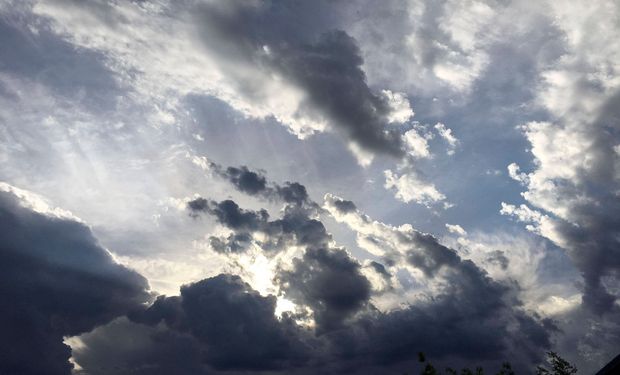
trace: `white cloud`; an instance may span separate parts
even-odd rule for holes
[[[511,163],[507,168],[509,176],[514,180],[518,181],[524,184],[528,183],[528,175],[520,171],[520,167],[515,163]]]
[[[427,206],[428,206],[446,199],[445,195],[438,191],[434,184],[424,181],[413,171],[406,172],[399,175],[391,170],[384,170],[385,180],[384,188],[389,189],[394,189],[396,198],[406,203],[413,202]]]
[[[580,301],[581,296],[572,281],[577,272],[573,269],[565,269],[560,274],[551,276],[548,272],[550,267],[566,267],[566,261],[559,266],[550,260],[558,257],[545,241],[532,236],[501,232],[482,233],[477,231],[469,235],[465,236],[455,231],[456,238],[449,236],[443,239],[446,244],[458,250],[459,254],[462,258],[471,260],[479,267],[483,269],[495,280],[511,283],[516,281],[519,285],[518,294],[527,311],[535,311],[544,316],[550,316],[563,313],[576,306]]]
[[[620,191],[620,159],[615,151],[617,132],[611,129],[617,127],[620,83],[620,42],[617,38],[618,30],[617,16],[620,12],[620,5],[613,1],[558,1],[550,3],[549,11],[554,20],[554,25],[564,36],[564,53],[562,57],[545,67],[541,73],[535,102],[548,113],[547,121],[529,122],[520,127],[531,146],[534,168],[529,174],[520,173],[515,163],[509,166],[509,174],[527,188],[522,194],[528,204],[519,206],[502,205],[501,213],[512,215],[527,223],[527,228],[548,238],[566,250],[584,275],[584,303],[598,311],[608,310],[618,296],[618,291],[601,281],[609,275],[617,275],[617,270],[602,258],[615,257],[620,235],[617,222],[618,201],[615,192]]]
[[[406,131],[403,138],[404,138],[405,143],[408,154],[415,158],[426,158],[430,157],[429,145],[426,137],[420,134],[417,128],[413,128],[407,131]]]
[[[409,120],[414,114],[406,94],[398,92],[393,92],[389,90],[382,90],[382,94],[386,97],[389,105],[391,109],[391,112],[388,116],[388,121],[391,123],[395,122],[398,123],[403,123]]]
[[[365,60],[365,66],[371,82],[389,82],[403,90],[412,90],[430,95],[437,92],[467,93],[489,63],[487,48],[492,35],[489,29],[497,26],[497,13],[482,1],[449,1],[440,3],[432,1],[416,1],[414,2],[387,2],[366,4],[357,11],[347,28],[360,41]],[[382,14],[381,19],[375,14]]]
[[[301,104],[305,97],[304,92],[270,71],[243,59],[226,59],[200,40],[200,33],[195,16],[190,9],[168,9],[153,8],[138,3],[124,2],[107,5],[100,5],[75,3],[69,8],[66,3],[52,2],[37,2],[33,8],[34,13],[52,19],[54,30],[67,38],[75,45],[103,52],[108,58],[107,63],[121,78],[123,84],[131,86],[138,94],[135,99],[156,104],[158,116],[166,123],[174,121],[172,113],[177,107],[179,99],[188,94],[203,94],[215,96],[228,103],[246,116],[257,118],[275,117],[294,134],[301,138],[326,130],[326,123],[322,120],[301,115]],[[237,88],[242,85],[251,86],[252,90],[246,92]]]
[[[456,224],[447,224],[446,222],[445,226],[448,230],[451,233],[456,234],[460,236],[465,236],[468,234],[467,233],[460,225]]]
[[[459,143],[458,139],[452,134],[452,129],[448,128],[442,123],[437,123],[434,127],[442,138],[448,143],[449,147],[447,153],[450,155],[454,155],[455,149]]]
[[[5,182],[0,181],[0,191],[7,192],[12,194],[19,198],[19,203],[23,206],[29,209],[42,214],[62,219],[68,219],[82,223],[82,220],[69,211],[59,207],[55,207],[45,198],[33,192],[13,186]]]

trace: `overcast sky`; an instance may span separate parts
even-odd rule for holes
[[[393,374],[419,371],[418,352],[424,352],[438,368],[480,365],[493,372],[506,360],[521,374],[531,373],[549,349],[558,352],[585,373],[593,373],[616,355],[620,344],[620,4],[616,1],[406,0],[225,0],[0,0],[0,297],[0,372],[12,374]]]

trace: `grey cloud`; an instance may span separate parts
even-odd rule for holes
[[[618,307],[613,304],[620,296],[613,290],[620,286],[620,216],[620,202],[617,193],[620,164],[617,153],[613,151],[620,137],[620,91],[609,98],[602,107],[597,118],[592,125],[594,131],[590,132],[592,143],[589,151],[593,158],[591,168],[578,171],[577,191],[565,191],[565,194],[591,197],[594,204],[588,202],[572,207],[572,214],[577,224],[563,222],[558,226],[568,245],[569,254],[583,273],[585,282],[583,303],[599,313],[617,311]],[[613,278],[612,285],[605,286],[602,280],[606,276]]]
[[[620,275],[620,201],[618,197],[620,169],[618,154],[615,150],[620,138],[620,92],[616,92],[608,97],[596,113],[596,117],[590,122],[554,125],[548,132],[564,132],[584,146],[582,154],[577,156],[588,162],[579,161],[570,166],[570,177],[562,176],[547,177],[545,170],[540,177],[545,183],[552,184],[553,188],[547,191],[529,182],[526,196],[528,201],[538,207],[551,212],[550,221],[553,226],[553,235],[543,234],[554,238],[566,250],[576,267],[583,274],[583,304],[597,314],[618,313],[618,307],[615,303],[619,297]],[[547,158],[546,163],[553,164],[547,152],[553,156],[554,151],[548,147],[539,147],[538,152]],[[589,86],[593,83],[582,82],[577,86]],[[587,96],[585,91],[593,88],[578,87]],[[555,165],[547,165],[546,169],[552,169]],[[541,173],[539,169],[532,174]]]
[[[267,215],[241,209],[231,201],[224,204],[198,198],[189,206],[198,212],[214,215],[238,235],[249,229],[263,231],[273,243],[291,241],[291,233],[295,244],[306,246],[303,257],[295,260],[290,268],[279,268],[275,281],[286,298],[313,310],[315,329],[303,329],[286,312],[281,319],[275,318],[275,296],[262,296],[237,276],[221,275],[182,287],[179,297],[160,297],[148,308],[128,315],[133,323],[147,325],[149,329],[128,327],[128,332],[135,332],[145,344],[128,350],[138,356],[137,362],[129,363],[130,357],[122,355],[113,360],[114,347],[106,346],[103,338],[110,337],[128,322],[114,322],[108,332],[105,327],[84,337],[87,347],[77,353],[77,359],[84,358],[84,364],[96,368],[101,358],[108,358],[126,368],[135,368],[137,364],[163,374],[173,361],[182,360],[188,373],[214,370],[239,371],[334,374],[338,373],[367,374],[390,370],[404,371],[420,351],[424,351],[441,363],[457,359],[466,364],[479,361],[498,364],[504,356],[509,356],[518,369],[524,370],[540,359],[539,355],[550,346],[550,336],[555,330],[542,320],[524,313],[510,288],[492,280],[470,261],[460,259],[454,251],[438,243],[434,237],[415,232],[398,237],[413,265],[425,271],[430,278],[436,277],[440,269],[446,284],[438,294],[395,311],[379,312],[371,302],[371,284],[361,272],[361,265],[343,249],[330,246],[329,236],[321,222],[308,216],[309,211],[295,205],[286,206],[281,219],[269,221]],[[389,271],[381,263],[371,262],[370,267],[389,278]],[[184,353],[173,349],[177,344],[185,349]],[[223,207],[234,212],[226,214],[219,212]]]
[[[401,133],[396,130],[385,130],[389,108],[384,98],[372,93],[367,85],[365,75],[361,67],[363,61],[355,41],[345,31],[335,31],[323,34],[315,44],[293,49],[288,48],[278,52],[282,55],[282,60],[276,63],[285,72],[291,76],[293,80],[305,88],[309,94],[308,105],[312,108],[317,108],[325,112],[347,137],[365,149],[377,153],[383,153],[399,157],[404,155]]]
[[[305,344],[300,339],[303,335],[293,321],[285,317],[279,321],[275,316],[276,297],[271,296],[263,297],[237,276],[221,274],[221,275],[182,287],[180,297],[161,297],[150,307],[142,313],[136,313],[131,316],[134,321],[151,325],[164,321],[169,328],[175,331],[189,334],[204,346],[201,351],[202,360],[214,368],[222,370],[273,370],[302,364],[307,357]]]
[[[249,170],[246,166],[234,167],[224,167],[211,161],[208,166],[219,176],[232,184],[239,191],[252,196],[259,196],[270,200],[281,201],[287,204],[294,204],[300,206],[304,205],[318,209],[318,205],[311,201],[305,186],[295,182],[286,182],[282,185],[275,183],[268,183],[266,177],[262,172]]]
[[[221,175],[229,179],[232,184],[242,192],[253,195],[266,190],[266,181],[265,177],[255,172],[249,171],[247,167],[243,166],[238,168],[233,167],[229,167],[224,171],[220,172]]]
[[[307,6],[294,5],[281,1],[255,4],[242,1],[236,1],[231,3],[203,6],[197,17],[203,28],[203,38],[205,45],[226,61],[250,63],[282,76],[302,89],[308,95],[299,109],[299,115],[326,121],[330,127],[368,151],[400,157],[404,155],[402,138],[399,131],[386,129],[390,108],[385,98],[375,93],[369,88],[362,68],[363,60],[354,39],[342,30],[323,32],[330,23],[322,24],[322,20],[329,18],[329,11],[319,3],[311,11],[318,14],[316,26],[305,27],[308,23],[292,24],[290,20],[304,18],[301,12],[309,10]],[[250,97],[261,92],[251,82],[239,80],[237,89]],[[265,53],[265,48],[269,48],[269,53]]]
[[[352,316],[368,304],[370,296],[370,283],[360,272],[360,265],[350,257],[344,249],[308,248],[305,252],[303,258],[293,260],[293,270],[283,270],[278,273],[277,280],[283,289],[287,297],[300,304],[310,306],[313,310],[318,333],[323,333],[342,327],[344,320]]]
[[[487,262],[493,263],[498,265],[504,270],[506,270],[509,264],[509,259],[505,256],[503,251],[499,250],[495,250],[495,251],[490,252],[487,258],[486,259]]]
[[[355,212],[357,209],[356,205],[351,201],[347,200],[339,199],[334,199],[333,203],[340,213],[344,214],[352,212]]]
[[[85,332],[139,307],[150,299],[147,282],[142,276],[114,262],[111,256],[100,246],[88,227],[76,221],[48,216],[25,208],[15,196],[9,193],[0,192],[0,293],[5,301],[0,308],[0,329],[3,333],[0,342],[0,372],[26,374],[69,374],[72,366],[69,362],[70,348],[63,343],[63,338]]]
[[[375,261],[371,261],[370,264],[371,267],[378,273],[385,277],[391,277],[390,273],[386,270],[385,266]]]
[[[316,326],[315,332],[326,346],[321,352],[338,367],[352,361],[354,367],[392,365],[413,359],[418,351],[425,351],[438,359],[458,357],[465,361],[498,359],[510,352],[520,361],[523,369],[540,359],[540,354],[550,347],[550,337],[553,332],[538,318],[530,316],[523,312],[511,286],[500,284],[491,279],[471,261],[461,259],[455,251],[439,243],[435,237],[413,230],[396,231],[396,240],[405,260],[425,273],[429,279],[442,277],[444,286],[429,301],[421,300],[407,308],[384,313],[377,312],[370,300],[371,284],[361,272],[361,265],[344,250],[330,244],[330,237],[321,222],[308,216],[312,212],[295,205],[287,205],[284,210],[282,218],[270,221],[266,218],[257,227],[268,236],[267,242],[287,245],[291,240],[287,235],[294,232],[295,244],[307,247],[302,258],[293,260],[292,267],[279,269],[275,279],[285,297],[312,309]],[[334,199],[336,209],[350,215],[357,211],[353,202]],[[389,280],[392,276],[384,264],[372,261],[369,266]],[[390,268],[396,266],[400,258],[398,253],[388,251],[384,260]],[[362,214],[362,222],[370,226],[373,220]],[[384,240],[378,237],[376,244],[381,245]],[[303,229],[309,227],[317,230]]]
[[[203,198],[198,198],[187,203],[193,215],[201,212],[205,212],[214,216],[218,222],[232,229],[248,231],[255,231],[264,226],[268,219],[269,215],[266,210],[254,211],[250,211],[242,209],[233,200],[226,200],[219,202],[210,201]]]
[[[455,252],[455,251],[444,246],[439,243],[436,238],[429,234],[425,234],[416,231],[412,233],[405,233],[399,232],[400,242],[405,246],[409,248],[406,254],[406,258],[409,263],[423,271],[427,276],[432,277],[441,267],[456,267],[460,265],[461,260]]]
[[[488,278],[472,262],[464,261],[458,268],[449,270],[447,281],[449,287],[441,293],[426,301],[420,300],[408,307],[385,313],[369,312],[351,324],[348,329],[335,332],[330,338],[336,342],[349,344],[334,349],[339,355],[351,357],[366,365],[386,365],[414,360],[418,352],[423,351],[437,363],[449,365],[455,361],[465,363],[488,361],[498,366],[502,358],[511,360],[517,371],[526,373],[531,370],[531,365],[540,361],[542,352],[551,347],[550,336],[553,331],[542,322],[520,311],[517,303],[510,298],[509,290]]]
[[[203,348],[198,340],[189,334],[170,329],[164,325],[157,325],[153,326],[135,323],[125,318],[120,318],[79,337],[83,345],[73,350],[73,356],[83,369],[73,372],[80,375],[167,375],[171,374],[190,375],[199,375],[214,374],[209,366],[204,363],[201,352]]]
[[[260,242],[261,247],[267,250],[280,250],[291,244],[319,247],[324,246],[329,242],[330,236],[321,222],[310,217],[311,210],[293,205],[287,205],[281,218],[269,221],[269,215],[266,210],[254,211],[242,209],[233,200],[226,200],[219,202],[210,201],[203,198],[198,198],[187,203],[192,216],[201,213],[206,213],[214,216],[218,222],[235,231],[234,235],[225,239],[215,238],[211,241],[220,250],[227,250],[241,251],[246,248],[252,233],[259,232],[268,235],[266,239]]]
[[[209,241],[210,245],[213,250],[220,253],[237,253],[245,251],[251,243],[252,237],[250,233],[244,232],[239,233],[235,233],[231,234],[224,238],[220,237],[210,236]]]

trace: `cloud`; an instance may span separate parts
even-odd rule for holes
[[[440,136],[448,143],[449,147],[448,151],[448,155],[454,155],[455,149],[459,143],[458,139],[454,136],[451,129],[446,127],[443,123],[438,123],[434,125],[434,127]]]
[[[64,337],[81,334],[137,308],[150,300],[147,281],[137,273],[116,263],[108,252],[100,246],[88,227],[80,222],[68,217],[64,211],[48,210],[41,204],[42,200],[15,188],[4,186],[0,194],[0,234],[2,245],[0,252],[0,293],[6,300],[0,309],[0,324],[3,333],[0,343],[1,358],[0,372],[27,374],[34,373],[69,374],[72,365],[68,362],[72,350],[62,342]]]
[[[79,344],[75,351],[75,359],[83,369],[84,373],[113,374],[164,374],[172,372],[187,374],[208,374],[240,371],[261,373],[268,371],[292,370],[307,363],[310,348],[305,341],[310,337],[288,317],[277,319],[274,314],[276,303],[275,296],[262,296],[237,276],[226,273],[181,287],[181,296],[167,297],[162,295],[148,308],[130,313],[130,319],[122,318],[79,337]]]
[[[223,4],[211,2],[199,4],[184,4],[155,7],[132,3],[94,6],[68,2],[37,3],[33,8],[35,13],[52,20],[52,29],[78,45],[104,53],[115,62],[109,65],[122,76],[127,76],[128,70],[141,71],[140,76],[128,82],[150,98],[149,92],[175,91],[179,94],[202,93],[218,97],[248,116],[263,118],[273,116],[297,136],[302,137],[327,130],[335,131],[369,152],[400,157],[404,152],[399,131],[385,126],[391,122],[404,122],[413,114],[403,93],[375,92],[368,86],[362,67],[363,61],[355,40],[331,22],[328,9],[323,4],[296,6],[284,2],[260,3],[249,1],[234,1]],[[308,11],[317,16],[315,25],[291,21],[304,19]],[[177,50],[176,54],[161,54],[165,50]],[[174,100],[168,100],[167,106],[174,108]],[[187,38],[179,43],[180,34]],[[179,63],[187,69],[178,69]],[[195,80],[197,74],[203,78]]]
[[[460,225],[456,224],[445,224],[446,229],[447,228],[450,233],[453,233],[458,235],[463,236],[467,235],[467,233]]]
[[[430,154],[426,140],[400,124],[408,122],[414,113],[405,93],[371,87],[366,78],[363,59],[357,41],[342,29],[343,24],[333,17],[333,11],[347,13],[346,5],[320,1],[302,5],[283,2],[257,2],[240,0],[222,4],[215,2],[198,3],[186,2],[150,7],[140,3],[104,4],[89,6],[74,2],[57,2],[35,3],[32,12],[48,21],[52,30],[73,44],[101,53],[110,59],[109,67],[148,104],[155,107],[155,117],[160,118],[160,111],[172,118],[163,123],[175,123],[182,99],[188,95],[207,95],[219,98],[247,117],[263,119],[274,118],[292,133],[302,139],[317,133],[330,132],[339,134],[362,166],[368,166],[377,155],[388,156],[399,162],[407,158],[428,158]],[[313,14],[315,21],[310,25],[306,20],[307,14]],[[402,201],[419,203],[415,198]],[[422,175],[417,173],[417,181],[423,181]],[[176,51],[173,55],[164,51]]]
[[[404,172],[400,175],[391,170],[384,170],[385,180],[384,188],[389,189],[394,189],[396,198],[406,203],[414,202],[428,206],[445,200],[447,198],[432,184],[422,179],[416,171],[412,169]]]
[[[314,318],[317,333],[321,334],[337,328],[341,328],[344,320],[351,317],[368,303],[371,291],[369,281],[360,271],[360,265],[348,255],[346,251],[342,249],[316,248],[308,247],[303,256],[294,260],[291,270],[281,270],[277,275],[277,281],[284,291],[285,296],[297,303],[311,307],[314,313]]]
[[[219,176],[231,183],[235,188],[241,192],[251,196],[257,196],[276,201],[281,201],[287,204],[294,204],[298,206],[304,205],[307,207],[317,206],[310,200],[306,187],[296,182],[286,182],[282,185],[274,183],[267,183],[265,175],[259,171],[251,171],[246,166],[234,167],[224,167],[216,163],[208,161],[204,161],[207,169],[213,171]]]
[[[490,61],[488,46],[494,27],[498,27],[498,9],[483,2],[469,2],[447,1],[439,3],[431,1],[420,1],[405,3],[390,1],[380,6],[371,2],[364,1],[356,9],[358,13],[350,21],[351,34],[364,41],[363,54],[366,62],[365,67],[371,79],[375,82],[390,82],[400,89],[434,95],[440,92],[442,96],[454,93],[465,93],[472,89],[474,83],[484,72]]]
[[[256,211],[242,209],[233,200],[226,200],[219,202],[212,201],[201,198],[197,198],[187,203],[192,216],[196,216],[201,213],[206,213],[215,217],[218,222],[236,232],[231,239],[244,239],[245,243],[254,234],[258,235],[255,241],[263,250],[285,250],[288,246],[295,245],[320,247],[326,245],[330,240],[330,236],[321,222],[314,218],[314,211],[293,205],[286,205],[282,218],[269,221],[269,213],[263,209]],[[211,237],[210,241],[218,246],[222,243],[222,239]],[[225,240],[230,243],[229,239]]]
[[[309,308],[315,333],[331,350],[320,355],[332,356],[337,364],[344,355],[356,358],[356,366],[395,363],[412,359],[417,351],[403,351],[399,343],[414,349],[420,334],[427,351],[440,358],[445,356],[484,360],[514,350],[522,363],[536,362],[541,347],[550,347],[550,334],[542,321],[527,314],[515,296],[510,283],[502,284],[491,279],[471,261],[462,259],[455,251],[441,244],[433,236],[419,232],[409,225],[394,227],[373,220],[359,211],[353,202],[326,195],[324,209],[336,219],[350,226],[358,234],[358,245],[380,259],[361,264],[344,249],[337,247],[319,219],[309,217],[315,212],[289,203],[283,210],[282,219],[272,220],[256,211],[246,211],[235,205],[235,215],[221,215],[217,211],[221,206],[234,204],[197,199],[188,203],[190,209],[224,218],[250,215],[252,225],[237,225],[238,220],[217,219],[234,231],[233,236],[249,228],[254,232],[262,232],[261,243],[287,243],[304,248],[300,257],[293,257],[291,262],[280,262],[273,272],[274,281],[281,296],[297,304],[298,318],[305,318],[302,307]],[[278,228],[303,228],[298,223],[313,223],[320,228],[320,236],[303,237],[297,229],[292,229],[292,237],[285,231],[269,229],[278,221]],[[429,332],[438,337],[445,337],[439,332],[445,329],[463,330],[452,346],[434,345]],[[389,304],[395,294],[409,299],[409,307],[399,307]],[[507,262],[500,252],[490,254],[489,262]],[[481,346],[469,344],[466,350],[459,346],[460,340],[482,342]],[[407,285],[402,278],[403,271],[415,280],[412,285]],[[414,342],[400,332],[418,332]],[[450,321],[468,322],[461,327],[452,327]],[[496,332],[481,340],[480,332]],[[378,353],[369,358],[359,357],[361,353]],[[229,179],[234,186],[237,180]],[[265,186],[272,185],[265,179]]]
[[[197,373],[215,371],[285,371],[289,373],[370,373],[377,369],[405,369],[422,349],[439,361],[496,361],[509,353],[512,360],[524,366],[538,361],[541,348],[549,348],[551,331],[547,321],[528,315],[514,295],[510,285],[496,282],[472,262],[461,258],[455,251],[439,243],[437,239],[414,229],[409,225],[395,227],[373,220],[358,210],[354,203],[327,195],[324,207],[335,219],[349,225],[357,234],[360,247],[376,254],[379,261],[358,262],[346,249],[337,246],[319,219],[311,217],[316,211],[290,203],[285,205],[280,219],[271,220],[265,210],[244,210],[232,201],[217,202],[201,198],[188,202],[188,209],[194,213],[212,215],[232,231],[232,243],[240,234],[250,233],[259,246],[283,241],[302,248],[301,256],[280,260],[277,267],[263,277],[272,277],[278,296],[260,294],[238,276],[223,274],[181,287],[181,296],[159,297],[150,307],[129,313],[130,322],[122,319],[78,338],[75,359],[87,374],[92,368],[109,369],[107,373],[127,369],[150,368],[156,373],[163,373],[173,361],[182,360],[186,367]],[[136,337],[140,345],[125,344],[126,349],[138,359],[125,355],[114,356],[118,349],[106,343],[122,330]],[[277,300],[283,297],[297,305],[293,310],[276,317]],[[404,306],[387,306],[381,301],[394,295],[410,298]],[[416,281],[409,286],[402,281],[402,272],[408,272]],[[308,235],[307,225],[317,228],[320,235]],[[239,259],[234,251],[223,251],[233,259]],[[182,352],[171,348],[184,347]],[[229,181],[235,186],[237,178]],[[265,179],[265,186],[273,185]],[[115,363],[113,368],[106,359]]]
[[[183,332],[188,332],[206,347],[204,360],[216,369],[263,370],[268,369],[278,369],[291,366],[291,362],[303,362],[305,349],[302,343],[297,340],[296,326],[288,319],[279,320],[274,316],[276,301],[274,296],[263,297],[237,276],[221,274],[215,277],[182,287],[180,297],[161,297],[148,309],[141,314],[131,315],[134,321],[147,323],[154,325],[163,319],[170,328]]]
[[[550,347],[549,334],[541,324],[521,310],[519,301],[514,299],[509,286],[492,280],[486,273],[469,260],[462,259],[454,250],[443,245],[432,235],[419,232],[408,224],[395,227],[374,220],[357,210],[340,209],[342,199],[328,194],[325,198],[325,209],[330,212],[337,221],[344,223],[357,233],[357,245],[380,258],[391,276],[407,271],[415,280],[413,290],[428,295],[428,299],[417,296],[412,299],[410,308],[387,314],[384,319],[386,323],[396,319],[407,328],[399,327],[399,323],[393,323],[395,328],[410,333],[418,330],[441,330],[450,325],[449,321],[462,321],[477,327],[472,332],[504,331],[505,337],[511,337],[506,341],[499,337],[486,337],[483,341],[492,343],[496,356],[501,356],[502,351],[513,345],[521,345],[518,350],[524,362],[536,360],[536,352],[541,347]],[[395,340],[391,337],[381,344],[396,352],[384,354],[389,357],[399,351],[393,346],[404,347],[415,345],[407,336]],[[455,348],[453,350],[469,358],[482,358],[491,352],[491,348],[471,347],[472,353],[466,354]],[[517,344],[519,333],[508,329],[508,326],[527,326],[531,332],[526,334],[521,343]],[[430,338],[423,340],[429,348],[424,351],[437,351],[434,355],[441,356],[450,344],[435,349]],[[408,287],[399,279],[401,293],[407,294]],[[456,336],[468,337],[469,327]],[[374,303],[389,303],[389,299],[383,301],[375,297]],[[384,323],[383,319],[378,319],[378,324]],[[446,337],[436,331],[437,336]],[[426,333],[419,332],[423,338]],[[462,327],[451,327],[458,330]]]
[[[548,121],[528,122],[520,127],[530,145],[534,164],[530,173],[522,172],[516,162],[509,166],[509,174],[527,188],[522,195],[528,203],[517,208],[511,205],[502,205],[502,211],[528,223],[528,229],[547,237],[566,250],[585,280],[583,304],[599,313],[617,311],[617,305],[620,265],[618,251],[619,247],[618,197],[620,174],[620,162],[614,148],[620,135],[619,125],[620,81],[607,77],[617,77],[620,70],[615,57],[620,51],[620,46],[613,34],[601,26],[613,21],[608,16],[618,12],[618,5],[611,2],[604,2],[590,8],[586,3],[552,4],[552,12],[557,18],[557,25],[564,34],[568,54],[555,65],[542,72],[537,99],[538,104],[547,111],[550,117]]]

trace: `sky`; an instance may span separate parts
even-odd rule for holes
[[[491,373],[507,360],[519,374],[532,373],[551,349],[576,365],[582,373],[594,373],[619,353],[620,335],[620,5],[617,1],[321,0],[0,0],[0,297],[0,372],[10,374],[391,374],[420,371],[419,351],[440,368],[482,366]]]

